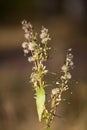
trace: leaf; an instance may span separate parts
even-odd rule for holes
[[[39,88],[36,92],[36,103],[38,116],[40,122],[41,122],[42,116],[44,110],[45,104],[45,90],[43,88]]]

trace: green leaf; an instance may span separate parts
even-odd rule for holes
[[[39,88],[36,92],[36,103],[38,116],[40,122],[41,122],[42,116],[44,110],[45,104],[45,90],[43,88]]]

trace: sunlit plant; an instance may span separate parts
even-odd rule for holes
[[[50,86],[49,85],[49,84],[45,79],[46,76],[49,71],[46,66],[45,63],[47,62],[48,58],[48,53],[51,48],[48,45],[48,43],[51,39],[49,35],[48,29],[42,26],[42,28],[40,34],[34,32],[33,27],[29,21],[28,23],[26,20],[22,21],[22,28],[24,31],[25,40],[22,44],[23,52],[24,50],[24,55],[28,57],[28,61],[33,63],[31,76],[30,74],[30,81],[32,84],[33,90],[34,88],[35,93],[34,98],[35,96],[37,112],[39,121],[41,122],[43,118],[46,122],[47,130],[50,130],[51,124],[56,114],[56,110],[60,103],[63,99],[62,98],[62,94],[63,92],[68,90],[69,88],[69,84],[68,86],[69,81],[72,77],[70,71],[73,67],[73,56],[71,52],[72,49],[68,49],[66,56],[66,59],[64,64],[61,68],[61,72],[62,72],[60,77],[56,79],[55,85],[53,85],[53,89],[51,90],[50,101],[48,101],[45,88]],[[47,108],[47,107],[49,103],[50,109]]]

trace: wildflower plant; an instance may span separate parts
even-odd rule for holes
[[[33,27],[29,21],[28,23],[25,19],[23,22],[22,20],[22,28],[24,31],[25,40],[22,44],[23,52],[24,50],[24,55],[28,57],[28,61],[31,62],[33,62],[32,72],[30,76],[30,81],[35,92],[36,107],[37,109],[38,118],[40,122],[41,122],[43,118],[46,122],[47,129],[50,130],[51,124],[56,114],[56,110],[62,100],[62,94],[63,92],[68,90],[69,88],[69,87],[68,83],[72,76],[71,77],[70,69],[74,68],[73,67],[73,55],[71,54],[71,50],[73,49],[68,49],[66,56],[65,64],[61,67],[61,72],[62,72],[60,77],[55,83],[55,87],[51,90],[50,101],[51,102],[47,102],[46,90],[44,89],[47,87],[49,87],[49,82],[48,84],[45,80],[45,76],[49,73],[45,64],[47,62],[48,58],[48,53],[51,48],[48,45],[48,43],[51,39],[49,35],[48,29],[42,26],[42,28],[40,34],[35,33]],[[51,104],[50,105],[50,109],[47,108],[47,103]]]

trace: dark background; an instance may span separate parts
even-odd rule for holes
[[[52,39],[49,45],[52,47],[47,65],[49,70],[55,72],[59,72],[62,65],[63,65],[65,58],[67,48],[72,48],[73,50],[72,52],[74,56],[74,68],[72,72],[73,77],[71,83],[70,90],[62,96],[67,99],[67,102],[63,102],[60,105],[57,112],[58,115],[61,115],[61,118],[55,117],[52,127],[52,129],[59,130],[57,129],[66,130],[87,130],[87,72],[87,0],[6,0],[0,0],[0,129],[3,130],[34,130],[34,129],[38,130],[44,128],[44,121],[42,124],[38,122],[37,114],[35,105],[35,101],[33,97],[34,92],[29,82],[29,77],[32,68],[32,64],[27,62],[27,58],[24,57],[23,52],[21,45],[24,40],[24,33],[22,29],[21,22],[24,18],[29,21],[34,25],[36,31],[40,31],[42,24],[49,29],[50,35]],[[50,81],[55,79],[51,76],[46,80]],[[72,95],[69,93],[72,91]],[[67,103],[70,102],[70,105]]]

